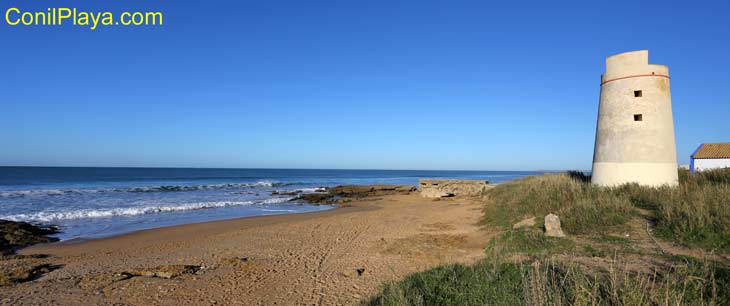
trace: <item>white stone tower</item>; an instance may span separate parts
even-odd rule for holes
[[[669,70],[667,66],[648,63],[648,50],[642,50],[617,54],[606,59],[606,71],[602,76],[599,108],[592,171],[592,184],[604,186],[614,186],[626,183],[638,183],[642,185],[655,186],[667,185],[675,187],[678,183],[678,172],[669,80]]]

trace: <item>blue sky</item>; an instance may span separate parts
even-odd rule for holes
[[[679,163],[688,163],[688,156],[700,142],[730,141],[730,1],[705,1],[233,1],[82,1],[53,1],[86,10],[161,10],[164,14],[164,26],[141,28],[106,27],[92,31],[80,27],[21,28],[0,24],[2,67],[0,79],[0,165],[326,168],[514,170],[547,169],[590,169],[598,105],[599,83],[606,56],[630,50],[650,49],[650,62],[670,66]],[[12,0],[1,3],[2,12],[9,6],[45,10],[50,2]]]

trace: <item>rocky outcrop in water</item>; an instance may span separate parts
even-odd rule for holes
[[[17,249],[41,243],[46,243],[58,241],[58,238],[49,237],[49,236],[58,232],[58,228],[54,226],[45,227],[24,222],[20,222],[5,220],[0,220],[0,255],[9,255],[14,253]]]
[[[304,201],[311,204],[338,204],[352,199],[399,194],[409,194],[412,192],[416,191],[416,187],[407,185],[345,185],[325,189],[325,193],[321,193],[303,194],[291,201]]]

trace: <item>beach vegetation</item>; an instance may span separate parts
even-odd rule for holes
[[[707,250],[726,253],[730,253],[730,169],[718,169],[689,175],[687,171],[680,171],[680,185],[676,188],[667,187],[657,188],[648,188],[635,185],[628,185],[616,190],[629,195],[633,204],[644,209],[651,211],[651,216],[655,231],[660,237],[688,247],[697,247]]]
[[[560,216],[563,230],[571,234],[599,233],[607,229],[625,224],[636,212],[627,195],[608,191],[602,188],[594,186],[580,178],[575,179],[567,174],[547,174],[539,176],[534,176],[506,183],[491,190],[486,197],[489,204],[485,206],[484,223],[509,228],[515,223],[527,217],[536,217],[540,220],[550,213]]]
[[[452,264],[413,274],[403,279],[385,284],[379,293],[363,303],[367,305],[730,305],[730,168],[690,174],[687,170],[679,170],[679,187],[648,187],[631,184],[610,188],[591,186],[589,176],[577,171],[529,177],[500,185],[483,194],[484,214],[482,224],[486,230],[498,231],[485,247],[486,258],[470,265]],[[558,215],[567,236],[563,238],[546,237],[541,229],[543,217],[551,213]],[[537,222],[532,226],[512,228],[517,222],[534,217]]]
[[[688,262],[678,263],[668,268],[645,271],[636,271],[619,260],[614,260],[604,269],[582,265],[575,262],[540,258],[516,263],[505,262],[495,263],[486,259],[471,265],[456,264],[443,266],[411,275],[400,281],[385,284],[380,293],[362,304],[374,306],[430,305],[642,305],[728,305],[730,301],[730,271],[729,267],[707,262]]]

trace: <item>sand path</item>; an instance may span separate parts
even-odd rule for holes
[[[330,305],[355,304],[375,293],[382,283],[408,274],[444,263],[455,262],[469,263],[483,256],[483,248],[492,234],[478,227],[482,204],[470,199],[430,200],[412,194],[388,196],[353,202],[349,205],[328,211],[294,215],[255,217],[154,229],[111,238],[74,243],[39,246],[24,250],[22,254],[45,253],[53,257],[38,260],[62,267],[37,280],[10,287],[0,287],[0,304],[69,304],[200,305]],[[152,277],[134,277],[120,280],[119,272],[156,267],[170,264],[202,265],[203,269],[196,274],[187,274],[171,279]]]

